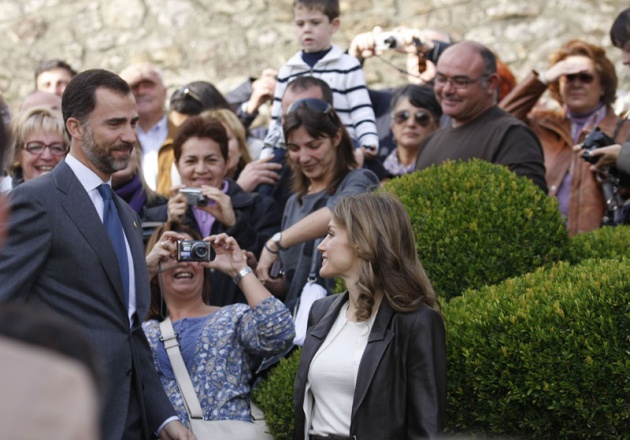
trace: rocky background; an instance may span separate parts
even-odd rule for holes
[[[33,69],[43,60],[53,58],[65,59],[77,70],[98,67],[118,72],[132,61],[150,61],[162,67],[167,85],[173,89],[189,81],[203,79],[212,82],[223,91],[227,91],[248,77],[257,76],[265,67],[278,68],[298,49],[292,25],[292,0],[0,0],[0,49],[5,57],[0,66],[0,90],[12,106],[34,88]],[[335,43],[345,48],[357,33],[368,31],[377,24],[386,30],[398,25],[445,30],[456,39],[475,39],[491,47],[511,67],[518,78],[522,78],[531,68],[544,69],[549,53],[569,39],[580,38],[605,47],[611,59],[615,60],[620,78],[620,88],[630,88],[630,69],[621,66],[620,51],[611,46],[608,34],[611,23],[619,12],[630,5],[620,0],[341,0],[341,28],[334,38]],[[404,76],[381,59],[368,59],[364,66],[367,82],[376,88],[402,84]],[[404,68],[405,57],[392,51],[382,57],[391,63]]]

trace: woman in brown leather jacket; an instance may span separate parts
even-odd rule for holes
[[[571,235],[590,231],[600,226],[606,208],[601,186],[590,166],[572,147],[582,142],[589,132],[598,127],[617,142],[624,142],[630,131],[629,125],[615,114],[611,106],[614,101],[617,85],[617,77],[613,63],[607,58],[602,48],[579,40],[571,40],[551,55],[549,69],[542,73],[533,72],[508,95],[501,101],[500,106],[517,117],[528,122],[540,139],[545,156],[546,178],[550,195],[557,198]],[[561,109],[535,108],[536,103],[548,87],[553,99],[561,105]]]
[[[343,279],[348,290],[345,294],[329,296],[315,302],[312,307],[295,384],[295,419],[294,440],[353,439],[393,440],[417,438],[435,438],[443,429],[446,397],[446,359],[444,326],[440,313],[434,309],[437,303],[432,287],[417,257],[413,232],[409,218],[402,204],[392,195],[385,193],[364,193],[342,198],[334,208],[326,237],[318,248],[322,255],[321,277]]]

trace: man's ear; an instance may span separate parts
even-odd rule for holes
[[[66,122],[66,128],[70,135],[74,139],[79,139],[79,140],[83,139],[84,133],[84,126],[78,119],[70,117]]]
[[[490,91],[493,93],[498,93],[500,79],[497,73],[494,73],[487,77],[486,81],[488,85],[488,91]]]

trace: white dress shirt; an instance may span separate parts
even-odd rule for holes
[[[142,159],[142,168],[145,180],[151,189],[156,190],[158,173],[158,157],[159,151],[164,142],[167,138],[168,134],[168,121],[165,114],[159,122],[145,132],[140,125],[137,126],[138,132],[138,140],[142,147],[143,152]]]

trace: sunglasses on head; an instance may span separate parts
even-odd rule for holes
[[[182,86],[177,92],[181,95],[180,99],[184,98],[189,97],[193,100],[199,104],[203,106],[203,103],[201,97],[187,86]]]
[[[588,84],[594,81],[595,78],[593,74],[587,73],[578,73],[576,74],[569,74],[565,75],[565,78],[567,82],[572,82],[576,80],[576,79],[580,81],[581,83]]]
[[[316,98],[303,98],[295,101],[289,106],[285,114],[289,114],[295,111],[301,107],[305,107],[323,114],[329,114],[332,108],[330,104],[326,101],[322,99]]]
[[[412,115],[414,118],[416,123],[423,127],[427,127],[432,121],[432,116],[427,112],[422,110],[412,113],[407,110],[403,110],[393,114],[393,118],[396,124],[404,124]]]

